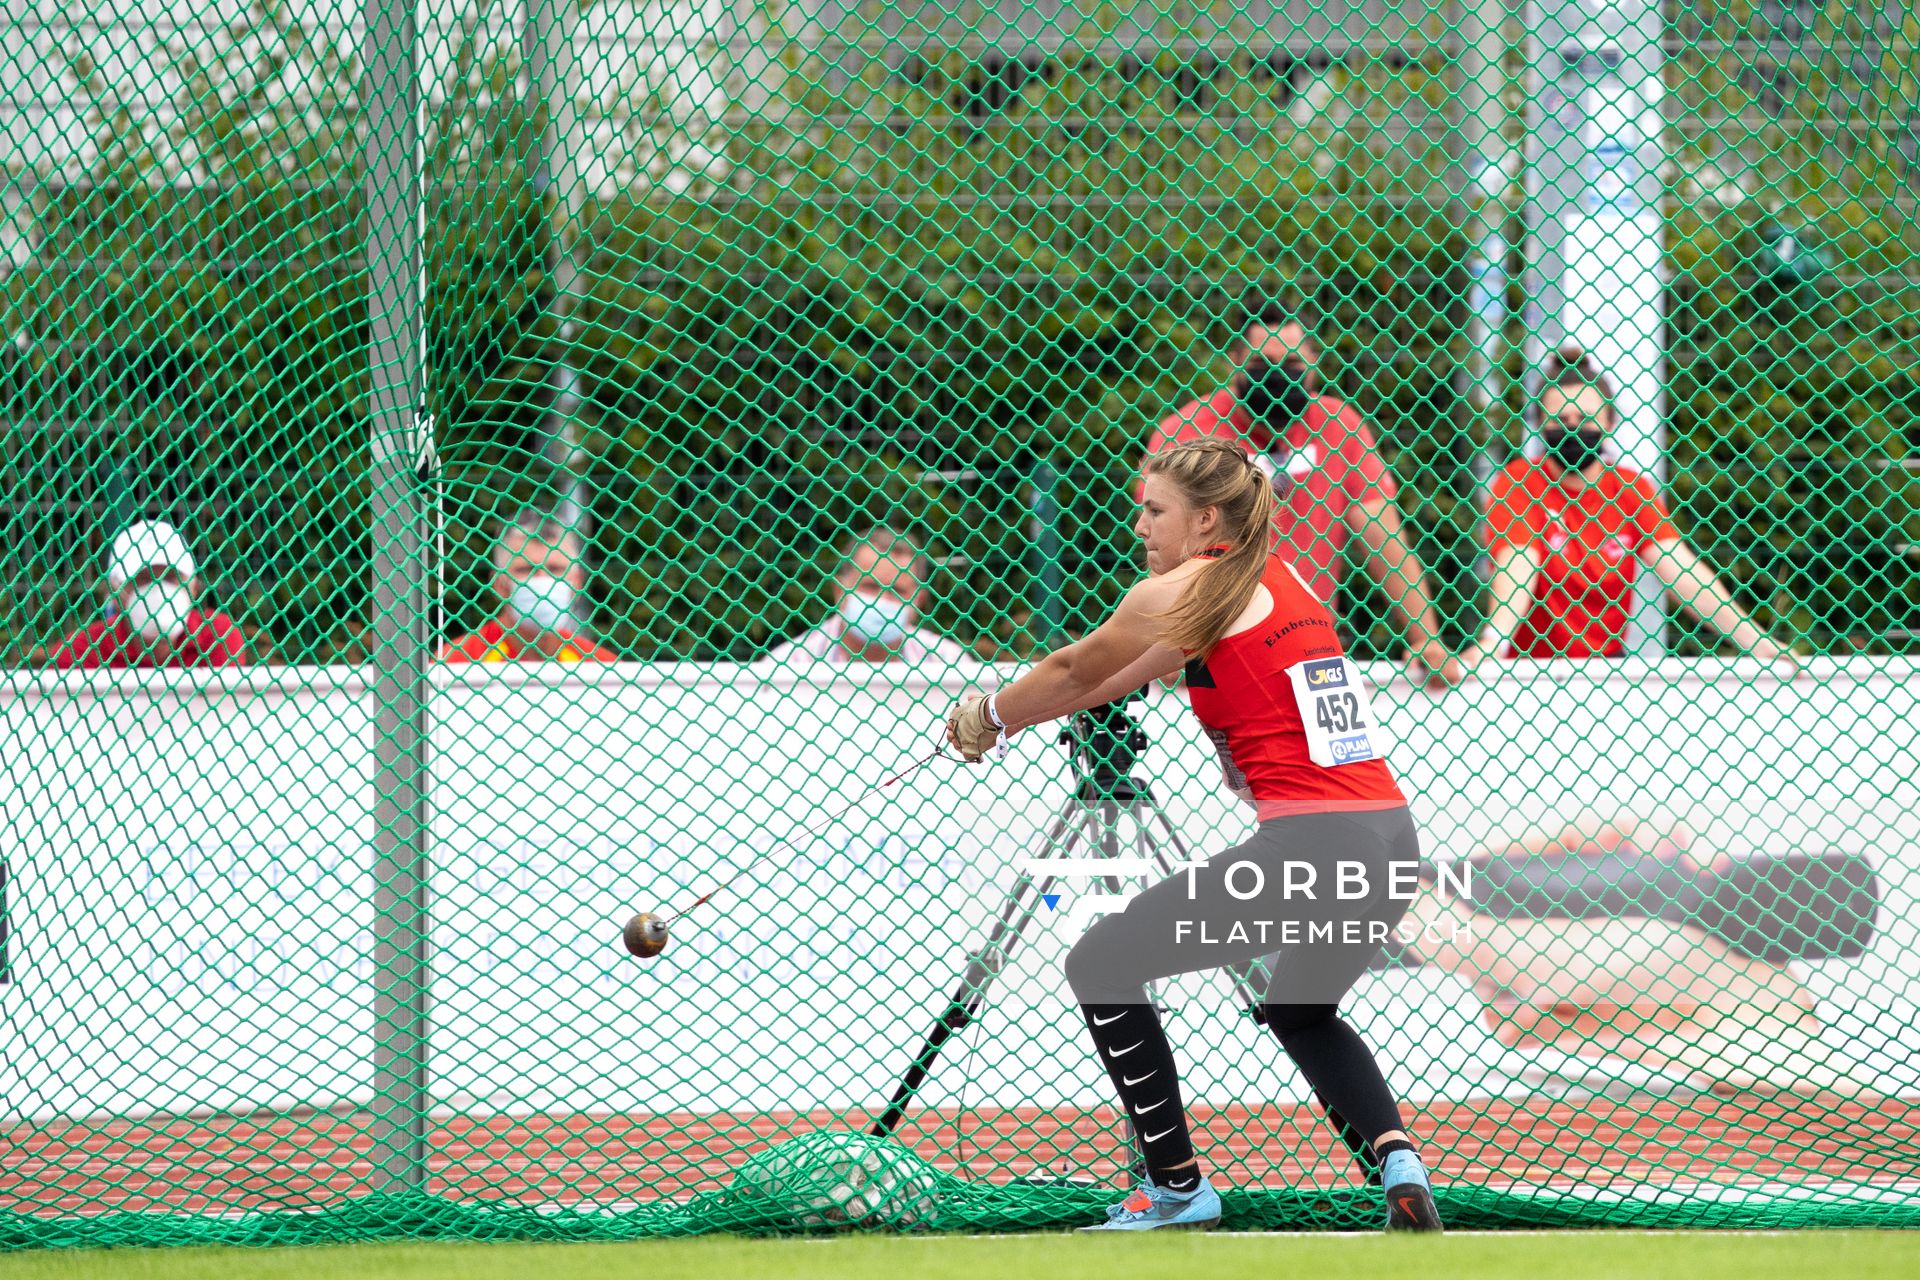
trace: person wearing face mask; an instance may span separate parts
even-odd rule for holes
[[[1239,371],[1232,383],[1206,399],[1189,402],[1161,422],[1147,446],[1149,455],[1190,440],[1222,438],[1241,443],[1276,490],[1275,527],[1279,549],[1294,562],[1322,603],[1335,604],[1350,535],[1359,535],[1366,571],[1382,585],[1404,623],[1407,656],[1436,688],[1456,684],[1463,669],[1439,638],[1439,622],[1425,574],[1402,529],[1395,479],[1378,452],[1372,430],[1356,408],[1318,385],[1319,350],[1301,322],[1282,308],[1268,304],[1253,311],[1231,357]]]
[[[1540,458],[1516,458],[1493,481],[1487,515],[1487,547],[1493,565],[1492,610],[1483,636],[1462,655],[1470,670],[1496,654],[1534,658],[1622,657],[1635,577],[1641,567],[1649,568],[1678,600],[1739,647],[1762,660],[1792,662],[1792,654],[1763,633],[1734,601],[1710,568],[1682,540],[1653,482],[1607,456],[1606,439],[1616,422],[1613,385],[1583,350],[1569,345],[1556,354],[1544,370],[1541,402],[1543,450]]]
[[[841,549],[840,566],[832,585],[833,611],[819,626],[773,648],[761,661],[769,665],[802,662],[854,663],[858,662],[949,663],[967,658],[964,648],[920,625],[931,598],[926,584],[932,568],[926,554],[912,538],[884,526],[862,534]]]
[[[448,642],[440,655],[445,662],[618,661],[618,655],[594,639],[586,629],[585,566],[580,538],[568,527],[541,512],[529,511],[503,529],[493,555],[493,589],[500,604],[499,613],[476,632]]]
[[[201,610],[196,604],[200,589],[194,558],[181,534],[168,522],[141,520],[126,527],[111,541],[102,616],[66,639],[49,657],[55,668],[212,667],[244,663],[245,639],[235,622],[225,614]]]

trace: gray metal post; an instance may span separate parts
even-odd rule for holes
[[[1458,0],[1456,38],[1460,41],[1458,115],[1464,173],[1458,185],[1467,206],[1468,342],[1467,378],[1474,422],[1476,472],[1483,481],[1491,467],[1485,450],[1497,428],[1493,408],[1504,401],[1509,242],[1507,238],[1512,186],[1520,169],[1510,139],[1511,111],[1506,100],[1510,40],[1508,0]]]
[[[1062,544],[1057,490],[1059,477],[1051,462],[1040,460],[1034,466],[1031,483],[1031,534],[1036,562],[1035,575],[1039,590],[1039,614],[1044,623],[1043,642],[1049,649],[1060,643],[1065,636],[1065,604],[1063,592]]]
[[[427,1177],[427,778],[431,520],[421,473],[432,465],[431,428],[425,413],[423,122],[414,5],[393,0],[363,0],[364,40],[363,215],[369,310],[368,392],[371,441],[371,596],[373,601],[375,736],[373,863],[373,1080],[370,1183],[378,1192],[419,1189]]]
[[[547,215],[547,267],[558,356],[547,376],[544,451],[556,493],[555,517],[584,539],[588,536],[589,502],[580,472],[585,462],[575,417],[581,404],[579,371],[570,363],[574,338],[573,306],[583,277],[577,248],[585,239],[582,217],[586,192],[577,154],[587,143],[578,107],[579,77],[576,31],[581,11],[581,0],[528,0],[521,36],[522,56],[543,122],[531,181]]]
[[[1624,460],[1659,483],[1665,476],[1666,377],[1661,173],[1664,161],[1663,10],[1652,0],[1624,0],[1599,8],[1572,0],[1529,0],[1526,12],[1528,39],[1528,244],[1526,268],[1530,369],[1569,337],[1582,345],[1614,379],[1620,391],[1614,445]],[[1665,648],[1662,591],[1650,572],[1636,578],[1636,603],[1627,631],[1628,652],[1654,658]]]
[[[1523,150],[1526,239],[1522,278],[1529,395],[1538,389],[1536,371],[1543,357],[1565,342],[1562,251],[1568,222],[1573,218],[1579,195],[1580,100],[1563,92],[1562,46],[1569,36],[1557,23],[1561,0],[1526,4],[1527,60],[1524,84],[1527,121]],[[1551,18],[1556,23],[1551,33],[1545,29]]]

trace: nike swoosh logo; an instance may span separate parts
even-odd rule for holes
[[[1145,1081],[1157,1074],[1157,1069],[1136,1079],[1123,1077],[1123,1084],[1126,1086],[1131,1086]]]
[[[1104,1019],[1097,1017],[1089,1017],[1094,1026],[1103,1026],[1125,1016],[1124,1012]]]
[[[1179,1127],[1177,1126],[1171,1126],[1157,1134],[1147,1135],[1143,1140],[1148,1143],[1173,1132]]]
[[[1144,1039],[1124,1049],[1112,1050],[1108,1051],[1110,1058],[1116,1059],[1128,1053],[1144,1044]]]
[[[1150,1105],[1138,1108],[1134,1112],[1135,1116],[1143,1115],[1163,1105],[1168,1099],[1163,1098]]]

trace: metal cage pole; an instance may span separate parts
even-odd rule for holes
[[[1459,0],[1455,8],[1459,91],[1454,101],[1464,171],[1458,183],[1466,209],[1468,300],[1468,353],[1466,379],[1474,431],[1476,480],[1484,482],[1490,469],[1490,446],[1506,425],[1508,294],[1510,194],[1520,168],[1512,146],[1512,115],[1508,99],[1509,53],[1512,38],[1510,0]]]
[[[373,861],[373,1058],[370,1186],[377,1191],[418,1190],[427,1172],[427,754],[433,528],[426,493],[435,476],[430,420],[425,411],[424,126],[415,7],[395,0],[364,0],[364,150],[362,195],[368,287],[368,406],[371,452],[370,519],[375,737]]]
[[[587,238],[584,217],[586,179],[579,162],[579,150],[587,144],[577,99],[581,74],[577,32],[582,7],[578,0],[529,0],[521,33],[521,55],[543,123],[532,163],[532,184],[547,220],[546,247],[555,355],[545,376],[544,453],[553,490],[554,516],[584,540],[589,536],[590,500],[582,474],[587,461],[579,440],[577,416],[582,403],[580,372],[572,363],[576,333],[572,310],[582,288],[583,272],[578,255]]]
[[[1617,383],[1619,423],[1612,441],[1623,460],[1658,483],[1665,480],[1666,427],[1665,264],[1663,256],[1664,66],[1662,9],[1650,0],[1624,0],[1600,9],[1567,0],[1529,0],[1526,7],[1528,78],[1528,236],[1526,268],[1530,368],[1537,371],[1543,358],[1570,337],[1592,355]],[[1627,649],[1636,656],[1654,657],[1665,648],[1664,592],[1649,572],[1636,575],[1636,604],[1628,626]],[[1529,377],[1529,390],[1537,390],[1538,374]]]

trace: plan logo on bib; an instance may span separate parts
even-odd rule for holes
[[[1375,752],[1371,737],[1367,732],[1329,739],[1328,746],[1335,765],[1344,765],[1374,758]]]

